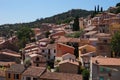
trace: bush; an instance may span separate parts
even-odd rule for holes
[[[89,75],[90,75],[88,70],[86,69],[85,68],[82,72],[83,78],[83,80],[89,80]]]

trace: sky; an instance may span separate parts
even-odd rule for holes
[[[0,25],[3,24],[12,24],[16,23],[31,22],[36,20],[37,19],[48,17],[52,16],[59,13],[65,12],[72,9],[79,9],[94,10],[94,6],[97,5],[95,6],[99,5],[103,7],[104,9],[105,10],[109,8],[111,6],[115,6],[116,4],[116,3],[120,2],[120,0],[0,0]]]

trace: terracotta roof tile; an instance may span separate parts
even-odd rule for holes
[[[10,66],[11,67],[6,70],[8,72],[9,72],[22,73],[25,69],[24,65],[20,64],[14,64]]]
[[[27,76],[38,77],[47,69],[43,67],[38,67],[32,66],[30,67],[26,70],[24,71],[23,76]]]
[[[82,80],[82,75],[74,74],[67,73],[63,73],[51,72],[47,72],[43,74],[40,78],[41,79],[54,80]]]
[[[61,64],[68,63],[73,64],[78,66],[79,64],[79,63],[73,60],[65,60],[63,61],[62,61],[58,64],[60,65]]]
[[[94,57],[96,58],[92,58],[92,63],[99,65],[104,65],[109,66],[113,65],[111,66],[120,66],[120,59],[116,58],[111,58],[99,57]]]

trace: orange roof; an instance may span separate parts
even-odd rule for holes
[[[62,61],[58,64],[60,65],[61,64],[68,63],[73,64],[78,66],[79,64],[79,63],[73,60],[65,60],[63,61]]]
[[[4,49],[0,51],[0,54],[3,54],[16,57],[21,57],[20,54],[14,51],[8,49]]]
[[[71,48],[72,49],[76,49],[73,47],[62,43],[58,43],[56,44],[60,45]]]
[[[80,39],[78,38],[68,38],[64,36],[62,36],[56,41],[59,42],[64,42],[62,43],[67,42],[80,42]]]
[[[99,65],[108,66],[120,66],[120,59],[118,58],[109,58],[105,57],[107,58],[103,57],[94,57],[96,58],[92,58],[92,63]]]

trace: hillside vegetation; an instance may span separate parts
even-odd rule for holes
[[[64,23],[68,23],[72,20],[77,16],[81,17],[85,17],[91,14],[93,11],[89,11],[80,9],[74,9],[70,10],[66,12],[52,16],[53,17],[49,17],[42,19],[44,18],[38,19],[35,21],[27,23],[23,23],[11,24],[5,24],[0,26],[0,36],[10,37],[8,36],[10,36],[12,31],[16,31],[19,30],[20,27],[29,27],[33,28],[36,27],[40,28],[42,23],[53,23],[57,24]]]

